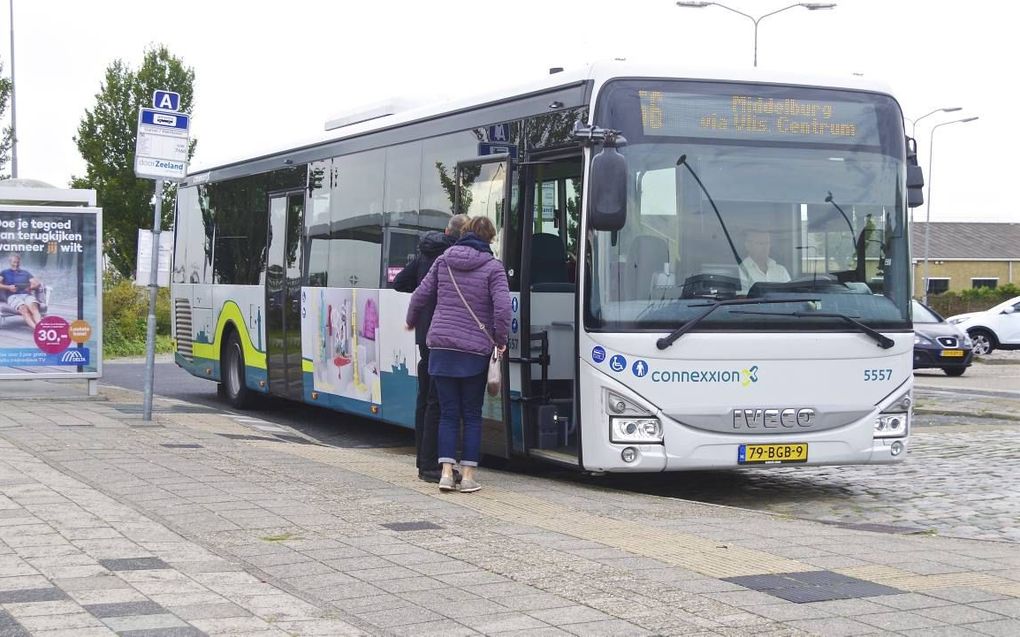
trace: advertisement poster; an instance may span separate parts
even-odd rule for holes
[[[314,367],[313,380],[315,390],[355,400],[381,404],[379,324],[379,294],[377,290],[355,289],[317,288],[312,292],[305,314],[318,326],[312,359]]]
[[[101,370],[101,326],[100,211],[96,208],[1,205],[0,210],[0,378],[44,378],[67,377],[96,378]]]

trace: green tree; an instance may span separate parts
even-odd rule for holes
[[[13,132],[11,127],[6,127],[0,134],[0,179],[7,179],[10,175],[5,171],[10,158],[10,153],[12,148],[13,136]],[[0,120],[5,116],[13,88],[12,81],[5,77],[0,77]],[[3,70],[3,66],[0,62],[0,74]]]
[[[98,204],[103,208],[104,250],[113,268],[126,278],[134,275],[137,246],[137,232],[139,228],[151,228],[155,181],[135,177],[134,166],[138,111],[142,107],[150,107],[154,90],[165,89],[181,94],[180,109],[185,112],[192,112],[194,71],[162,46],[147,48],[141,68],[137,72],[119,58],[109,65],[92,110],[86,110],[74,139],[87,167],[85,177],[72,177],[72,188],[91,188],[97,191]],[[173,215],[172,206],[177,188],[172,184],[164,190],[162,211],[163,227],[168,228]],[[193,155],[196,141],[192,140],[189,149],[189,158]]]

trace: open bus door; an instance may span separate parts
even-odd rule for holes
[[[302,370],[300,298],[302,281],[301,266],[302,233],[305,201],[304,190],[269,194],[269,226],[267,236],[267,256],[265,277],[268,390],[270,394],[294,400],[301,400],[303,396],[303,375]]]
[[[576,389],[578,359],[577,346],[577,248],[579,242],[583,157],[578,149],[530,155],[522,167],[522,272],[520,288],[520,354],[516,359],[520,390],[517,400],[521,408],[524,451],[527,455],[574,466],[580,465],[580,433]]]
[[[492,221],[496,230],[496,235],[491,245],[494,256],[503,261],[513,288],[513,281],[519,253],[515,235],[509,215],[513,191],[511,173],[513,169],[511,158],[506,155],[494,155],[479,159],[457,163],[455,209],[472,217],[485,216]],[[509,357],[503,356],[503,381],[499,395],[491,396],[486,392],[482,415],[482,454],[508,458],[513,448],[510,409],[511,380],[507,361]],[[516,336],[511,329],[511,339]]]

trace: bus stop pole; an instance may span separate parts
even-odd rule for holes
[[[154,365],[156,330],[156,302],[158,289],[159,239],[161,228],[161,209],[163,190],[163,179],[155,179],[155,209],[152,236],[152,251],[148,285],[149,291],[149,299],[147,321],[146,350],[146,361],[143,408],[143,421],[151,421],[154,373]]]

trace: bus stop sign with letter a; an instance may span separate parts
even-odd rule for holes
[[[135,162],[136,177],[153,179],[155,183],[154,204],[154,222],[149,245],[158,247],[149,251],[149,261],[149,307],[147,322],[145,384],[143,399],[143,420],[151,421],[151,415],[154,369],[155,330],[156,326],[155,309],[157,286],[156,274],[159,269],[159,248],[165,242],[160,240],[161,209],[164,180],[175,181],[184,179],[187,173],[190,132],[190,115],[178,111],[181,105],[180,94],[165,90],[156,90],[153,95],[153,108],[139,108]]]
[[[183,113],[153,108],[141,108],[139,112],[137,132],[135,163],[135,175],[141,178],[180,180],[186,176],[188,161],[188,152],[190,137],[190,116]],[[173,104],[174,100],[165,97],[161,99],[159,93],[177,95],[167,92],[156,91],[155,103]],[[175,102],[179,104],[179,97]]]

